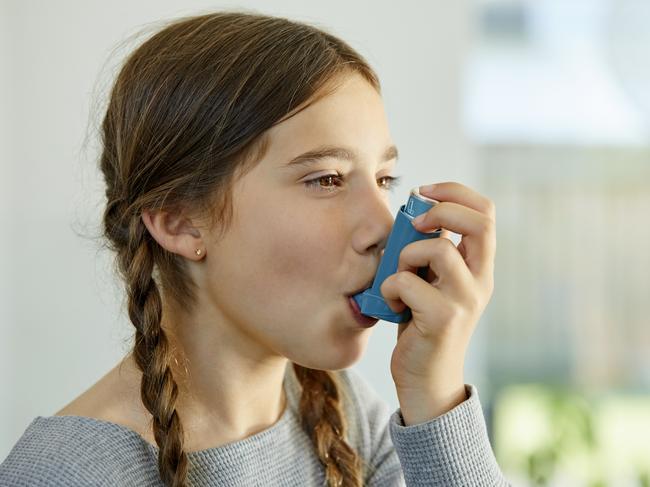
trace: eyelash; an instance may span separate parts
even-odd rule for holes
[[[332,187],[326,187],[324,188],[318,184],[322,180],[329,178],[333,178],[342,182],[345,181],[343,175],[338,172],[335,174],[329,174],[312,179],[304,182],[305,186],[310,190],[319,191],[321,190],[330,193],[336,190]],[[388,180],[388,186],[383,188],[387,190],[392,191],[399,185],[402,178],[401,176],[384,176],[379,179],[384,179]]]

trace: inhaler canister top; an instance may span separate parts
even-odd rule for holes
[[[425,196],[420,194],[419,187],[414,187],[416,188],[411,189],[408,201],[404,208],[404,212],[410,216],[414,217],[418,215],[423,212],[427,211],[430,207],[440,202],[431,198]]]

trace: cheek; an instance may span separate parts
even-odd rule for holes
[[[338,251],[339,245],[336,233],[332,233],[333,223],[315,219],[292,219],[288,221],[276,222],[275,226],[267,228],[266,238],[260,244],[259,255],[262,260],[261,264],[272,279],[277,279],[277,283],[280,287],[296,289],[304,289],[321,286],[328,281],[328,276],[336,262],[340,262]]]
[[[303,322],[308,319],[317,322],[329,321],[332,311],[332,304],[342,287],[341,282],[346,282],[343,258],[346,239],[344,223],[337,212],[331,208],[326,210],[322,206],[305,204],[299,208],[291,208],[290,202],[275,200],[277,204],[264,206],[262,213],[259,206],[242,212],[234,231],[228,240],[227,255],[235,258],[220,262],[227,267],[228,278],[219,283],[221,295],[231,297],[253,322],[265,323],[271,327],[294,327],[296,322]],[[218,261],[215,265],[215,272],[219,274]]]

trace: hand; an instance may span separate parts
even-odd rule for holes
[[[420,188],[421,194],[440,202],[425,213],[423,221],[414,227],[423,233],[443,228],[441,237],[412,242],[401,250],[397,272],[386,278],[379,289],[390,308],[397,313],[409,306],[413,318],[398,325],[397,340],[391,359],[391,370],[405,424],[409,425],[429,420],[446,412],[466,400],[463,372],[465,353],[474,329],[492,294],[494,285],[494,260],[496,251],[495,206],[491,200],[459,183],[447,182],[434,185],[434,189]],[[463,236],[457,248],[450,238],[449,230]],[[426,281],[416,274],[418,267],[429,266]]]

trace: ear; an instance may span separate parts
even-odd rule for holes
[[[151,235],[159,245],[168,251],[182,256],[188,259],[197,261],[202,259],[206,252],[206,245],[200,230],[195,226],[190,218],[186,217],[179,213],[162,210],[158,210],[153,212],[144,209],[141,217],[144,224]],[[201,250],[200,256],[196,254],[197,248]]]

